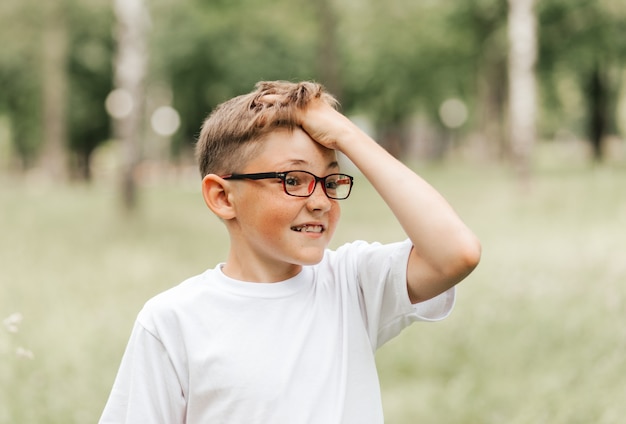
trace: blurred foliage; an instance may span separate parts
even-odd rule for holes
[[[420,1],[392,0],[384,2],[361,0],[310,2],[303,0],[182,0],[146,0],[151,13],[151,63],[148,90],[158,102],[171,102],[181,115],[181,127],[172,139],[170,152],[175,158],[192,145],[204,117],[218,102],[250,90],[256,81],[272,79],[315,79],[329,86],[340,98],[344,112],[365,115],[372,121],[383,144],[387,136],[401,138],[399,155],[407,148],[406,125],[417,113],[442,140],[447,134],[438,117],[438,108],[448,98],[459,98],[469,107],[469,121],[457,131],[460,136],[481,133],[493,144],[503,144],[498,133],[488,132],[486,127],[506,125],[507,0]],[[626,56],[626,5],[624,0],[545,0],[537,3],[540,40],[539,76],[541,93],[540,136],[550,138],[564,129],[585,139],[617,132],[615,112],[620,94]],[[114,55],[114,23],[109,0],[65,0],[59,3],[65,12],[69,48],[65,66],[69,83],[67,99],[68,149],[74,174],[88,179],[91,156],[96,148],[110,138],[110,120],[102,105],[112,86],[112,63]],[[0,55],[0,114],[9,123],[14,163],[25,169],[35,165],[44,129],[41,104],[43,75],[41,70],[43,29],[53,9],[33,0],[7,0],[0,5],[0,39],[4,40]],[[162,91],[172,93],[169,99],[157,96]]]
[[[250,91],[258,80],[286,79],[293,80],[316,78],[314,71],[315,23],[310,3],[305,1],[276,0],[262,5],[252,0],[222,1],[188,1],[183,8],[180,2],[169,0],[154,0],[152,12],[154,22],[153,45],[156,84],[164,80],[174,92],[174,106],[181,114],[181,128],[173,145],[174,153],[178,153],[181,146],[193,142],[205,117],[215,105],[231,97]]]
[[[596,159],[602,159],[601,138],[607,133],[614,133],[618,130],[616,123],[616,109],[620,93],[626,56],[626,3],[622,0],[551,0],[538,3],[541,34],[539,69],[544,97],[548,103],[546,109],[552,116],[554,120],[561,120],[576,131],[586,133],[592,143]],[[564,83],[573,80],[573,85],[580,88],[580,94],[584,107],[575,115],[566,105],[572,101],[571,93],[563,87]],[[560,129],[555,126],[553,130]]]
[[[69,117],[69,147],[73,155],[73,168],[83,179],[89,179],[91,158],[95,149],[109,137],[110,121],[104,106],[104,100],[112,88],[112,67],[110,62],[114,49],[112,34],[112,15],[108,2],[100,0],[76,2],[69,12],[71,25],[70,49],[72,53],[68,59],[68,72],[70,76]]]
[[[32,165],[31,161],[38,149],[40,114],[40,82],[38,72],[39,64],[38,38],[38,13],[32,13],[26,2],[10,1],[0,3],[0,40],[4,40],[0,52],[0,113],[7,115],[10,123],[14,151],[21,167],[26,168]]]

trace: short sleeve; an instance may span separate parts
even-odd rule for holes
[[[185,402],[177,376],[167,353],[159,339],[145,329],[140,323],[136,321],[108,401],[100,420],[99,424],[114,424],[148,422],[154,424],[181,424],[185,422]]]
[[[446,318],[451,312],[455,303],[456,291],[454,286],[452,288],[431,299],[413,305],[417,319],[421,321],[438,321]]]
[[[409,239],[402,242],[387,244],[359,242],[354,242],[339,249],[351,250],[351,258],[346,261],[353,264],[360,290],[362,294],[361,304],[373,350],[377,349],[390,339],[396,336],[405,328],[412,323],[418,321],[438,321],[448,316],[454,306],[455,294],[454,287],[436,297],[414,305],[410,302],[407,286],[407,266],[412,244]]]

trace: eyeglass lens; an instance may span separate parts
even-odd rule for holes
[[[285,191],[290,195],[307,197],[312,194],[316,187],[317,179],[315,175],[302,171],[291,171],[286,173],[284,180]],[[327,196],[334,199],[344,199],[350,194],[352,182],[350,177],[344,174],[331,174],[321,179],[323,183],[323,188]]]

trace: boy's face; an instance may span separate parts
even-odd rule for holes
[[[240,278],[252,281],[281,280],[295,275],[303,265],[315,264],[321,260],[335,230],[340,214],[339,201],[330,199],[326,196],[319,181],[311,197],[296,197],[285,194],[281,179],[228,181],[236,215],[230,223],[231,251],[226,266],[233,275],[238,274],[232,270],[241,272]],[[277,130],[264,138],[259,154],[242,169],[232,170],[241,173],[280,172],[298,170],[308,171],[320,177],[339,171],[335,151],[326,148],[315,142],[301,128],[293,131]]]

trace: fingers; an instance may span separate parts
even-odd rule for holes
[[[257,102],[260,102],[269,105],[273,105],[277,103],[281,98],[282,97],[277,94],[265,94],[256,99]]]

